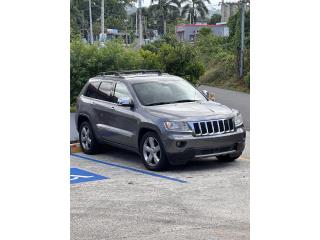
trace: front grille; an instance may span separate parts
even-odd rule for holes
[[[236,129],[235,128],[233,117],[228,119],[221,119],[205,121],[193,122],[190,123],[191,126],[194,134],[197,136],[211,135],[232,132]]]

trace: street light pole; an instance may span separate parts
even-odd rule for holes
[[[241,78],[243,77],[243,73],[244,57],[244,29],[245,21],[244,23],[245,15],[245,1],[241,1],[240,3],[241,5],[240,26],[240,56],[239,73],[239,77]]]
[[[142,15],[141,17],[142,13],[141,0],[139,0],[139,6],[138,4],[139,10],[139,47],[140,49],[143,43],[143,39],[142,26]]]
[[[92,23],[92,19],[91,4],[91,0],[89,0],[89,15],[90,29],[90,43],[93,44],[93,32]]]
[[[138,9],[136,12],[136,35],[138,35]]]
[[[104,16],[104,0],[101,0],[101,33],[104,34],[104,19],[105,21]]]
[[[128,36],[127,31],[128,19],[126,19],[124,20],[125,24],[125,37],[126,47],[128,47]]]

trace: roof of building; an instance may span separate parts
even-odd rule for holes
[[[225,26],[226,24],[227,23],[223,23],[219,24],[185,24],[177,25],[176,28],[181,27],[208,27],[221,26]]]

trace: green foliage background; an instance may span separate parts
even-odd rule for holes
[[[204,65],[200,61],[195,49],[191,46],[186,44],[178,43],[172,38],[167,38],[166,40],[157,42],[149,45],[139,50],[135,50],[130,48],[125,48],[121,42],[117,41],[111,41],[106,43],[105,47],[101,47],[98,45],[92,45],[84,43],[79,40],[73,40],[71,43],[70,66],[71,85],[70,87],[71,91],[70,98],[71,104],[73,104],[77,96],[88,79],[96,75],[100,72],[119,70],[150,69],[159,69],[171,74],[180,76],[194,83],[198,80],[200,76],[204,73],[205,69]]]

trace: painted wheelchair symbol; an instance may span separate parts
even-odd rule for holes
[[[89,176],[75,175],[70,175],[70,181],[72,181],[76,180],[81,179],[81,178],[86,179],[94,177],[95,176]]]
[[[70,182],[71,184],[75,184],[85,182],[101,180],[108,179],[108,177],[96,174],[82,169],[76,168],[70,168]]]

